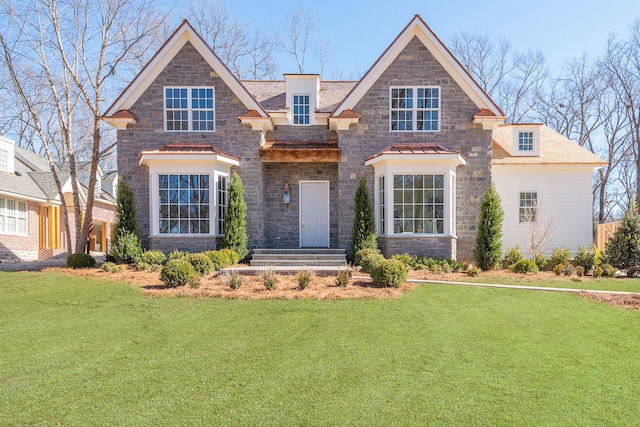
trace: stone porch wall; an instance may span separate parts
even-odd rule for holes
[[[341,150],[341,160],[339,166],[339,248],[349,248],[351,238],[354,203],[354,195],[362,176],[366,176],[371,200],[374,204],[374,167],[364,167],[366,157],[379,152],[393,143],[438,143],[450,150],[459,150],[467,161],[467,165],[457,168],[457,228],[458,234],[457,249],[452,238],[450,252],[460,259],[472,259],[475,240],[480,199],[489,186],[491,179],[490,165],[491,159],[491,132],[472,125],[471,121],[478,108],[442,67],[418,39],[414,38],[352,110],[363,116],[358,125],[352,125],[348,131],[339,131],[339,146]],[[417,86],[422,85],[438,85],[441,89],[441,132],[390,132],[389,113],[390,86]],[[431,253],[423,253],[428,256],[440,256],[442,249],[438,249]],[[427,247],[432,238],[424,236],[424,244],[419,247]],[[389,253],[393,253],[395,245],[385,242]],[[399,252],[408,252],[405,248]]]

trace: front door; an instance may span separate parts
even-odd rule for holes
[[[300,181],[300,247],[329,247],[329,182],[325,181]]]

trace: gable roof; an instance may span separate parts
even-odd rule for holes
[[[484,114],[490,113],[494,116],[505,116],[501,110],[489,96],[477,83],[417,13],[412,20],[396,38],[339,105],[333,113],[331,117],[338,117],[344,110],[353,108],[414,37],[418,38],[476,105],[481,110],[486,110]]]
[[[549,165],[553,164],[560,165],[566,164],[577,165],[587,165],[601,167],[607,164],[603,159],[581,146],[548,127],[549,126],[539,124],[540,134],[540,149],[539,156],[512,156],[505,148],[511,144],[511,132],[494,132],[492,144],[492,165]],[[497,130],[507,130],[517,125],[500,125]]]
[[[118,119],[135,117],[128,110],[152,83],[187,42],[191,43],[198,52],[249,110],[255,110],[263,117],[269,117],[261,105],[257,102],[240,82],[213,51],[186,19],[182,23],[166,41],[154,56],[144,67],[106,111],[102,118],[113,118]]]

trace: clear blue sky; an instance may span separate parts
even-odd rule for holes
[[[324,73],[331,74],[340,69],[347,79],[353,71],[365,72],[415,14],[419,14],[446,44],[454,34],[469,31],[487,35],[495,41],[504,36],[517,51],[540,50],[544,53],[551,71],[559,70],[564,62],[585,52],[591,56],[598,56],[603,52],[610,33],[626,37],[631,24],[640,17],[640,0],[610,0],[606,1],[584,0],[540,0],[527,2],[484,0],[478,1],[456,0],[280,0],[273,2],[258,0],[229,0],[233,17],[248,26],[257,25],[264,28],[282,23],[284,16],[298,5],[309,10],[317,16],[318,23],[317,34],[322,33],[331,43],[333,56]],[[281,61],[281,72],[297,72],[294,65]],[[307,69],[306,72],[318,72],[318,69]]]

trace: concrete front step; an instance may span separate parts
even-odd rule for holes
[[[276,266],[291,267],[315,266],[334,267],[346,267],[346,252],[342,249],[255,249],[252,254],[250,265],[253,267]]]
[[[353,274],[350,268],[346,266],[307,266],[315,271],[318,276],[334,276],[348,268],[350,276]],[[241,275],[254,275],[265,267],[255,266],[250,266],[246,267],[231,267],[220,270],[220,274],[230,274],[237,273]],[[278,274],[291,274],[295,275],[301,267],[299,266],[268,266],[271,268]]]

